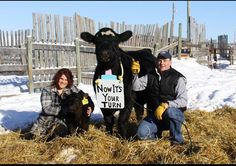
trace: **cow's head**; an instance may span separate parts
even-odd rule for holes
[[[67,114],[71,116],[75,116],[78,115],[79,117],[81,113],[82,115],[82,101],[83,97],[82,95],[78,93],[72,92],[71,94],[66,97],[66,98],[62,100],[61,109],[66,112],[69,113]]]
[[[93,35],[88,32],[82,32],[81,34],[81,38],[86,41],[90,43],[94,43],[96,47],[95,53],[96,53],[98,63],[108,63],[112,62],[116,60],[118,55],[117,54],[119,50],[119,43],[127,41],[132,35],[132,32],[130,31],[126,31],[120,34],[118,34],[115,32],[110,28],[105,27],[105,28],[100,29],[95,35]]]

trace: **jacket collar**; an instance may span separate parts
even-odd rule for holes
[[[65,88],[63,92],[63,94],[65,94],[69,95],[70,93],[70,89],[69,88]],[[51,91],[57,93],[58,94],[57,88],[56,87],[52,87]]]

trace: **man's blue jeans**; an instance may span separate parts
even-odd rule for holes
[[[181,128],[183,123],[185,119],[184,117],[184,113],[179,109],[170,107],[164,112],[162,120],[158,120],[154,117],[154,113],[152,112],[148,113],[148,116],[144,118],[142,122],[140,124],[137,131],[137,137],[142,140],[145,140],[150,139],[148,140],[156,139],[160,138],[163,130],[169,130],[170,136],[171,141],[175,141],[179,143],[183,143],[184,141],[182,134]]]

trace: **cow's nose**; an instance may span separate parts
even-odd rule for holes
[[[110,59],[110,55],[108,50],[104,50],[100,52],[98,53],[100,54],[98,54],[100,58],[99,59],[104,62],[108,62]]]
[[[109,50],[102,50],[101,52],[100,50],[100,55],[105,56],[109,56]]]

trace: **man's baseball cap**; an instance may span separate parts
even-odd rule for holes
[[[157,57],[157,59],[171,59],[172,57],[172,56],[169,52],[165,51],[163,51],[159,53]]]

